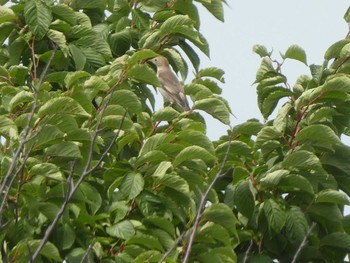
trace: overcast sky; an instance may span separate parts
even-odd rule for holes
[[[225,72],[226,84],[222,85],[224,97],[229,101],[231,108],[237,119],[232,118],[233,126],[252,118],[262,119],[256,103],[257,98],[255,88],[252,84],[255,79],[255,75],[261,61],[259,56],[251,51],[254,44],[263,44],[270,50],[274,50],[275,57],[279,59],[279,52],[284,53],[289,46],[295,44],[300,46],[306,51],[308,64],[322,64],[325,51],[333,43],[345,37],[348,31],[348,26],[343,17],[350,4],[348,0],[295,0],[291,1],[277,0],[246,0],[242,1],[226,0],[230,7],[225,7],[225,23],[221,22],[212,17],[205,9],[200,8],[201,24],[201,30],[209,43],[211,54],[211,60],[206,59],[203,55],[202,67],[216,66],[222,68]],[[283,65],[282,72],[287,76],[289,84],[293,86],[297,77],[301,74],[309,74],[309,68],[298,62],[289,61]],[[226,127],[208,117],[207,121],[209,138],[216,139],[226,133]]]

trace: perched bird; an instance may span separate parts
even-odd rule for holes
[[[175,74],[170,67],[168,60],[164,57],[155,57],[155,58],[148,60],[157,66],[157,76],[159,80],[161,85],[160,92],[164,99],[170,102],[171,104],[176,103],[180,105],[186,111],[190,111],[191,109],[189,106],[183,87],[179,81]]]

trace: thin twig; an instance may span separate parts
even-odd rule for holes
[[[245,254],[245,256],[243,262],[244,263],[246,263],[248,259],[249,255],[253,245],[253,239],[252,241],[251,239],[250,244]]]
[[[83,256],[80,262],[80,263],[84,263],[87,261],[85,261],[90,253],[90,252],[92,249],[93,244],[94,246],[95,240],[93,240],[88,247]]]
[[[301,252],[303,248],[307,245],[308,241],[307,240],[315,226],[316,226],[316,224],[314,221],[305,235],[303,240],[299,246],[298,249],[295,254],[291,263],[296,263],[297,261],[297,259]]]
[[[183,240],[186,234],[186,231],[184,231],[175,241],[174,243],[167,251],[158,262],[158,263],[162,263],[171,253],[177,246],[179,242]]]
[[[63,214],[69,202],[68,196],[69,198],[69,194],[71,191],[71,184],[74,172],[75,164],[76,164],[76,160],[74,160],[71,165],[70,173],[67,179],[67,194],[64,202],[52,222],[48,227],[45,232],[45,234],[36,250],[30,258],[29,263],[34,261],[36,258],[40,253],[42,249],[45,245],[56,224]]]
[[[187,263],[188,262],[192,247],[197,230],[199,226],[202,215],[202,211],[207,201],[207,198],[211,190],[214,186],[217,180],[222,176],[222,172],[227,161],[229,154],[231,146],[232,138],[232,134],[229,138],[227,151],[226,152],[220,168],[219,170],[203,195],[197,211],[193,227],[190,236],[187,246],[187,248],[184,256],[183,263]]]

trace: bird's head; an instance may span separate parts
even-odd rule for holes
[[[158,67],[164,66],[168,66],[169,64],[168,60],[164,57],[160,56],[153,58],[149,60],[150,62],[154,64]]]

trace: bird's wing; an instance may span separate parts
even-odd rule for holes
[[[167,92],[171,94],[176,95],[182,92],[183,94],[183,88],[179,81],[173,72],[169,71],[171,72],[160,72],[158,73],[160,82],[162,86]]]

